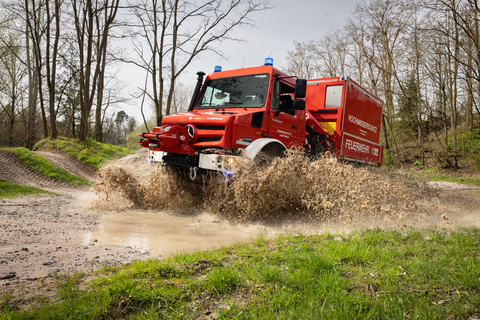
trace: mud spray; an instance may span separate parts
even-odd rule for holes
[[[160,166],[152,173],[148,181],[142,182],[135,177],[134,172],[142,169],[137,166],[133,171],[126,166],[108,165],[99,170],[100,182],[94,187],[99,196],[98,205],[109,208],[134,207],[152,208],[157,210],[180,211],[205,210],[235,221],[273,221],[288,217],[303,220],[331,221],[347,223],[362,221],[366,219],[391,219],[402,221],[412,218],[417,221],[433,213],[437,216],[441,209],[435,199],[435,191],[422,184],[408,181],[400,177],[388,175],[373,168],[359,168],[340,162],[333,158],[324,157],[313,161],[298,155],[289,155],[288,157],[276,159],[269,167],[257,167],[249,163],[240,161],[234,165],[235,176],[227,180],[220,174],[205,175],[201,183],[195,184],[181,176],[171,169],[165,174]]]

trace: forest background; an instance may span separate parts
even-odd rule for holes
[[[180,77],[193,62],[207,52],[222,54],[217,48],[224,41],[239,41],[232,32],[242,26],[255,24],[255,13],[271,9],[271,4],[264,0],[202,0],[197,1],[175,0],[0,0],[0,146],[24,146],[32,150],[35,143],[43,138],[72,137],[84,142],[91,140],[136,148],[138,133],[160,123],[163,116],[186,110],[192,93],[188,86],[180,82]],[[301,77],[311,78],[347,75],[382,99],[385,104],[382,122],[382,142],[385,147],[384,163],[457,169],[465,166],[480,170],[480,63],[479,4],[477,0],[405,0],[363,0],[357,4],[344,25],[309,41],[293,42],[286,58],[285,72]],[[118,69],[127,63],[144,72],[144,84],[135,97],[141,106],[141,120],[118,108],[129,98],[124,95],[124,85],[117,75]],[[118,42],[128,40],[133,47],[134,56],[119,49]],[[154,110],[154,117],[150,120],[143,111],[149,108]]]

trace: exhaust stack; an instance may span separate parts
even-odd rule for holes
[[[203,82],[203,78],[205,75],[205,73],[201,71],[197,72],[197,76],[198,74],[197,83],[192,97],[188,110],[189,112],[193,111],[194,106],[200,90]]]

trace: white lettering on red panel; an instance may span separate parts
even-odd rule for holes
[[[291,132],[287,132],[282,130],[277,129],[277,131],[280,135],[280,137],[288,139],[292,138],[290,137],[292,134]]]
[[[348,149],[364,153],[369,153],[370,149],[370,147],[369,146],[359,142],[350,140],[351,139],[346,139],[345,144],[345,145]]]
[[[360,119],[359,119],[352,115],[348,115],[348,121],[349,121],[361,127],[371,131],[375,133],[377,133],[378,128]]]

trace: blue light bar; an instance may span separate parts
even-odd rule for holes
[[[222,67],[217,65],[216,67],[215,65],[214,72],[221,72],[222,71]]]
[[[265,61],[264,65],[267,66],[273,66],[273,59],[271,58],[266,58]]]

